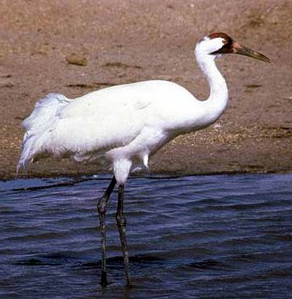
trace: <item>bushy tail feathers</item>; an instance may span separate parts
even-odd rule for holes
[[[43,137],[42,142],[38,142],[43,135],[52,125],[55,121],[60,108],[68,104],[70,100],[65,97],[64,95],[56,93],[49,93],[45,98],[41,99],[36,103],[33,111],[30,116],[25,119],[22,123],[22,126],[26,131],[23,138],[21,155],[16,169],[17,173],[23,168],[27,172],[28,167],[33,161],[35,157],[43,151],[42,145],[45,140]]]

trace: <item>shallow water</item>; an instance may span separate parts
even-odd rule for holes
[[[292,174],[279,175],[240,175],[194,176],[173,178],[163,177],[131,178],[126,186],[125,205],[127,220],[127,230],[133,286],[130,290],[124,287],[123,268],[117,231],[115,223],[116,193],[112,197],[109,204],[107,217],[108,247],[108,271],[110,284],[104,290],[99,286],[100,272],[100,239],[96,209],[97,198],[101,196],[109,181],[109,177],[102,176],[96,179],[89,178],[71,185],[72,179],[45,180],[37,179],[0,182],[0,298],[166,298],[292,298]]]

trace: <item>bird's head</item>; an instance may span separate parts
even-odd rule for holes
[[[206,36],[198,43],[196,51],[199,52],[210,55],[214,57],[225,54],[230,54],[230,53],[243,55],[267,62],[271,60],[264,55],[248,48],[235,41],[225,33],[213,33],[207,36]]]

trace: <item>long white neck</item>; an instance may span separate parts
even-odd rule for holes
[[[217,120],[224,111],[227,105],[228,99],[228,91],[225,79],[223,77],[219,71],[215,63],[215,56],[207,54],[203,51],[201,51],[200,47],[196,47],[195,53],[198,64],[201,69],[205,75],[208,81],[210,88],[210,94],[207,100],[204,101],[203,104],[205,106],[205,110],[206,114],[204,118],[207,126],[211,124]]]

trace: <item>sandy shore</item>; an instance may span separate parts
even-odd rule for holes
[[[150,163],[152,172],[184,174],[252,172],[289,172],[292,168],[292,87],[291,82],[292,60],[291,54],[292,40],[289,33],[292,23],[292,2],[287,0],[245,1],[154,0],[115,0],[83,1],[79,0],[47,1],[0,0],[0,101],[1,105],[0,179],[9,179],[15,177],[15,167],[19,157],[23,132],[19,124],[32,110],[35,102],[49,92],[60,92],[72,98],[105,86],[151,79],[166,79],[181,84],[202,100],[208,97],[208,87],[194,60],[193,51],[196,41],[210,32],[223,31],[242,43],[265,54],[272,60],[271,65],[235,55],[219,59],[218,64],[228,83],[230,94],[228,109],[216,124],[205,130],[177,138],[154,156]],[[93,165],[80,165],[68,161],[60,162],[44,160],[32,165],[29,176],[49,176],[91,174],[105,171]]]

